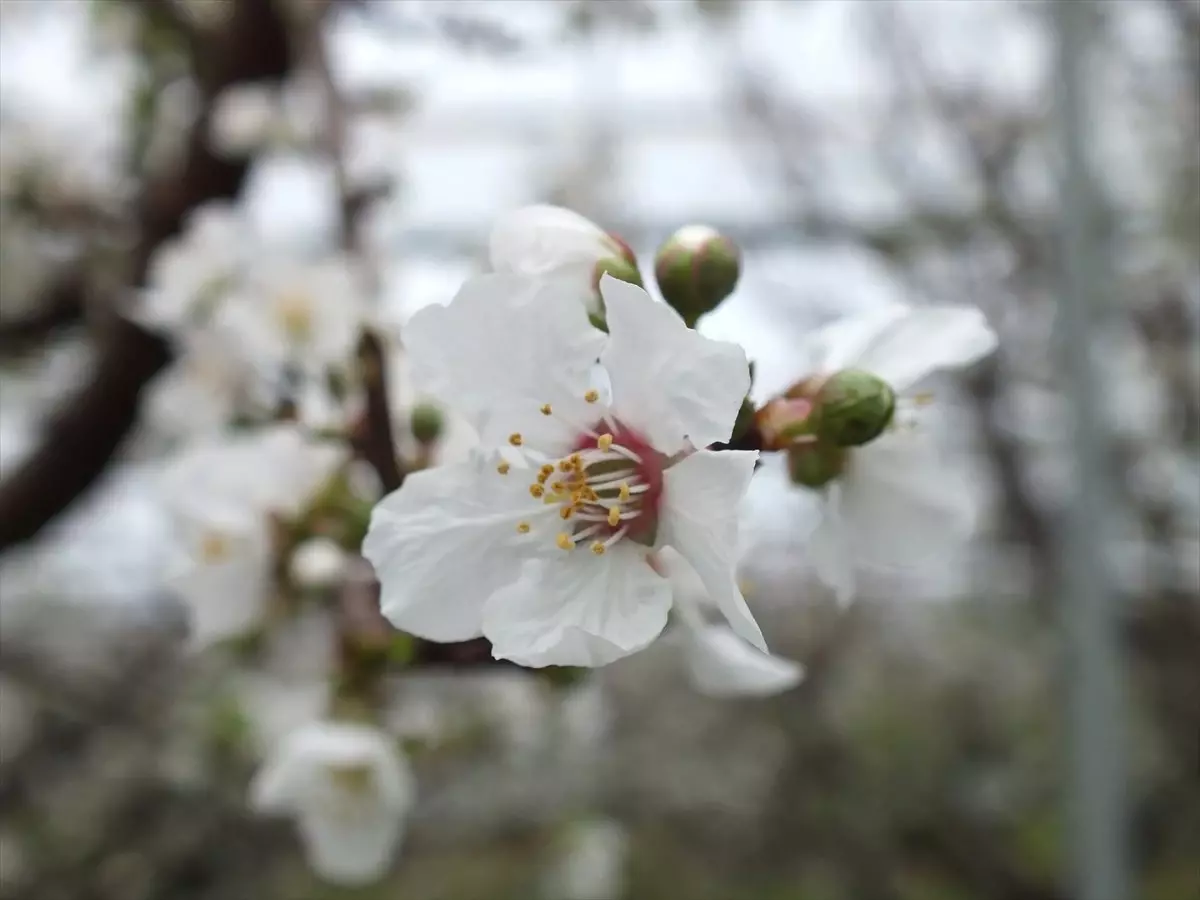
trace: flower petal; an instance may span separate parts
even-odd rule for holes
[[[519,580],[494,594],[484,606],[483,631],[492,643],[494,656],[532,667],[555,665],[599,667],[638,651],[650,644],[664,628],[672,601],[669,582],[653,571],[646,559],[646,548],[624,540],[599,558],[583,549],[530,561]]]
[[[822,519],[808,541],[808,556],[818,578],[833,590],[837,601],[842,605],[848,604],[853,597],[855,589],[855,575],[854,562],[841,511],[841,487],[835,483],[825,491],[822,497]]]
[[[605,274],[599,286],[605,302],[610,339],[600,359],[609,376],[617,415],[624,423],[644,433],[656,448],[667,454],[680,450],[688,439],[698,447],[729,439],[736,416],[751,384],[745,352],[735,344],[712,340],[688,328],[671,307],[653,300],[643,289]]]
[[[313,809],[302,812],[298,824],[309,864],[319,877],[330,883],[348,886],[360,886],[380,880],[388,871],[403,833],[404,815],[379,803],[369,802],[362,810],[356,810],[353,816],[340,815],[328,810]]]
[[[855,559],[868,566],[883,568],[907,568],[955,548],[972,531],[974,515],[964,486],[955,486],[931,434],[919,427],[914,430],[891,431],[873,443],[852,452],[846,473],[841,482],[839,509]]]
[[[478,432],[484,446],[501,446],[513,432],[520,433],[531,447],[555,453],[571,442],[592,415],[582,398],[592,384],[589,376],[606,338],[589,323],[584,305],[555,279],[545,280],[509,274],[492,274],[469,279],[449,305],[424,307],[411,318],[406,329],[406,345],[417,385],[461,412]],[[542,415],[541,406],[549,403],[556,415]]]
[[[713,451],[701,450],[690,455],[664,472],[663,508],[658,542],[675,548],[692,565],[708,592],[737,634],[766,653],[765,640],[746,603],[736,580],[739,505],[749,485],[758,453],[751,451]]]
[[[249,791],[249,806],[255,811],[267,814],[291,813],[297,809],[312,771],[306,759],[300,755],[290,751],[286,737],[281,744],[280,750],[268,756],[251,781]]]
[[[497,271],[531,275],[545,274],[566,265],[577,264],[593,264],[601,259],[620,254],[621,250],[605,232],[584,216],[564,208],[546,205],[533,205],[518,209],[504,216],[494,225],[489,240],[489,255],[492,268]]]
[[[504,477],[474,461],[424,470],[408,476],[401,488],[384,498],[374,509],[361,552],[372,564],[381,583],[381,612],[399,629],[434,641],[463,641],[480,635],[480,607],[491,593],[519,577],[521,556],[517,544],[517,522],[545,512],[532,502],[516,469]]]
[[[813,373],[826,374],[859,366],[864,353],[871,344],[885,334],[912,311],[907,305],[893,303],[867,309],[862,312],[836,320],[817,331],[808,342],[809,367]]]
[[[700,692],[715,697],[768,696],[786,691],[797,685],[803,677],[803,668],[795,662],[763,653],[740,638],[729,628],[723,625],[709,625],[697,630],[687,629],[686,661],[690,679]]]
[[[851,367],[866,370],[888,382],[897,392],[906,390],[928,375],[940,370],[965,367],[987,355],[995,348],[998,339],[980,310],[968,307],[936,307],[912,308],[896,304],[832,325],[818,336],[818,371],[829,372]]]

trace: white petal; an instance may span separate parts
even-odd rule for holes
[[[533,205],[516,210],[501,218],[494,226],[489,239],[490,266],[496,271],[533,275],[546,274],[567,264],[593,264],[601,259],[617,255],[621,250],[604,231],[582,215],[560,207],[544,205]]]
[[[494,656],[532,667],[555,665],[597,667],[636,652],[650,644],[664,628],[672,600],[669,582],[653,571],[646,559],[647,548],[624,540],[599,558],[583,547],[528,563],[519,581],[493,595],[484,606],[484,633],[492,643]]]
[[[693,616],[702,619],[704,610],[711,608],[715,611],[716,607],[709,595],[704,583],[690,562],[672,546],[664,546],[654,552],[650,558],[652,567],[670,581],[674,603],[674,608],[680,615]]]
[[[592,327],[578,297],[566,296],[558,281],[496,274],[470,279],[448,306],[427,306],[413,315],[406,328],[406,344],[417,385],[463,414],[477,431],[484,446],[504,445],[511,433],[521,433],[529,447],[556,453],[580,434],[578,427],[594,417],[582,399],[591,385],[590,373],[604,343],[604,334]],[[544,416],[539,409],[549,402],[556,415]]]
[[[835,484],[828,488],[822,500],[822,519],[808,541],[808,556],[819,579],[832,589],[838,602],[846,605],[853,597],[855,589],[855,569],[849,541],[841,515],[841,487]]]
[[[286,738],[279,750],[271,754],[256,773],[249,787],[249,806],[255,811],[267,814],[289,813],[297,809],[306,783],[312,772],[302,757],[288,750]]]
[[[860,366],[862,357],[867,348],[912,312],[910,307],[900,304],[887,304],[839,319],[821,329],[812,336],[809,342],[809,355],[813,373],[829,373]]]
[[[644,433],[655,447],[667,454],[681,450],[688,438],[696,447],[727,440],[750,385],[748,364],[744,351],[735,344],[709,339],[688,328],[670,306],[655,301],[642,289],[605,274],[600,285],[607,312],[607,321],[611,338],[600,359],[611,381],[615,412],[624,423]]]
[[[714,451],[700,450],[665,471],[659,542],[675,548],[693,567],[710,595],[737,634],[761,650],[767,652],[764,638],[737,585],[736,568],[738,548],[738,510],[751,478],[758,453],[747,451]]]
[[[906,390],[926,376],[940,370],[964,367],[984,357],[996,347],[996,337],[980,310],[968,307],[938,307],[916,308],[893,305],[830,327],[817,339],[823,348],[819,353],[821,371],[830,372],[850,367],[866,370],[885,380],[897,391]]]
[[[906,568],[956,548],[973,528],[973,513],[965,491],[948,473],[932,435],[920,428],[887,433],[875,442],[853,451],[841,483],[840,511],[855,559],[865,564],[883,568]]]
[[[216,642],[245,634],[261,624],[266,611],[270,573],[268,557],[265,553],[259,556],[241,555],[220,563],[200,565],[185,578],[173,580],[172,587],[189,608],[189,641],[191,646],[198,649]]]
[[[687,629],[686,660],[690,677],[697,689],[703,693],[716,697],[768,696],[786,691],[797,685],[803,676],[803,668],[795,662],[763,653],[740,638],[724,625],[711,625],[697,631]]]
[[[226,509],[218,506],[207,510],[200,516],[174,516],[171,521],[176,543],[167,578],[168,587],[187,605],[189,616],[189,643],[194,650],[222,640],[242,635],[261,624],[265,614],[271,582],[271,547],[264,520],[259,520],[247,509]],[[204,542],[218,537],[225,545],[224,555],[218,559],[205,559]]]
[[[319,877],[331,883],[348,886],[366,885],[380,880],[389,870],[403,833],[404,815],[380,804],[371,804],[353,816],[340,815],[320,809],[306,810],[299,816],[298,824],[309,864]]]
[[[517,523],[549,508],[534,501],[526,491],[527,481],[516,468],[505,476],[473,462],[424,470],[410,475],[399,489],[386,497],[375,507],[362,551],[374,567],[381,584],[381,612],[399,629],[435,641],[463,641],[480,635],[480,608],[490,594],[518,577],[523,556],[518,545]]]

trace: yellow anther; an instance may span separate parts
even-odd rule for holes
[[[584,396],[585,401],[589,403],[594,403],[598,401],[599,397],[599,391],[592,389],[586,392]]]
[[[598,555],[604,554],[606,547],[601,541],[594,541],[590,548],[593,554]]]
[[[584,465],[582,456],[576,452],[568,458],[571,468],[578,472],[582,471]]]
[[[611,527],[615,527],[619,524],[620,518],[620,512],[619,507],[610,507],[607,519],[608,523]]]
[[[543,464],[540,468],[540,472],[548,477],[551,473],[552,475],[555,470],[553,464]]]
[[[922,392],[912,396],[912,402],[917,406],[926,406],[931,404],[935,401],[935,396],[933,392]]]
[[[513,446],[518,447],[522,445],[523,441],[522,437],[520,433],[514,433],[509,436],[509,443]]]
[[[302,292],[288,292],[276,298],[275,307],[278,321],[288,338],[298,343],[306,343],[311,339],[314,332],[313,298]]]
[[[540,411],[543,415],[548,416],[552,415],[552,409],[551,405],[547,403],[548,404],[544,404],[540,407]]]
[[[560,517],[564,520],[568,520],[575,510],[574,506],[563,506],[560,511]]]
[[[608,433],[600,435],[597,439],[597,445],[598,449],[605,451],[609,450],[612,445],[614,439],[612,435]]]
[[[497,466],[497,472],[502,475],[505,475],[509,473],[511,466],[507,461],[501,461]]]
[[[563,460],[559,462],[558,467],[559,471],[566,473],[572,471],[573,467],[569,458]]]
[[[556,542],[558,547],[564,550],[573,550],[575,545],[570,535],[565,532],[561,532],[557,535]]]
[[[531,524],[526,521],[522,521],[517,524],[517,531],[522,534],[526,534],[530,532],[531,528]]]
[[[567,490],[566,485],[560,481],[556,481],[550,484],[551,490],[556,494],[564,494]]]
[[[546,473],[542,472],[537,475],[537,482],[544,485],[549,477]]]
[[[230,541],[225,535],[215,532],[209,532],[202,538],[200,546],[200,556],[203,562],[211,564],[221,562],[228,558],[232,551],[232,545]]]
[[[629,485],[622,480],[620,490],[617,491],[617,499],[623,503],[629,499]]]
[[[535,498],[540,498],[544,495],[545,491],[544,487],[540,484],[532,484],[529,489],[530,494]]]

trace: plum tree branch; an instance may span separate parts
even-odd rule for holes
[[[141,391],[172,358],[167,340],[118,315],[103,330],[98,361],[90,381],[51,419],[39,449],[0,485],[0,552],[28,540],[69,507],[102,475],[137,418]],[[136,207],[139,237],[131,258],[126,285],[143,286],[151,258],[160,245],[181,231],[188,212],[207,201],[236,196],[245,178],[249,161],[221,159],[208,144],[208,129],[213,101],[222,90],[235,83],[284,78],[291,68],[292,56],[284,24],[272,0],[233,0],[228,18],[221,29],[205,37],[204,50],[193,62],[203,103],[202,111],[190,131],[180,167],[146,182]]]

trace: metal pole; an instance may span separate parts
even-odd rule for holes
[[[1063,624],[1066,646],[1066,697],[1069,732],[1068,781],[1072,895],[1078,900],[1131,900],[1127,826],[1123,678],[1118,601],[1104,572],[1108,495],[1103,455],[1106,435],[1099,410],[1097,378],[1093,366],[1093,326],[1109,306],[1103,299],[1107,253],[1101,242],[1100,205],[1087,158],[1092,112],[1087,68],[1090,39],[1099,25],[1094,0],[1051,0],[1056,42],[1056,93],[1062,169],[1060,182],[1062,271],[1058,328],[1062,384],[1074,416],[1072,448],[1074,483],[1065,517],[1061,559]]]

